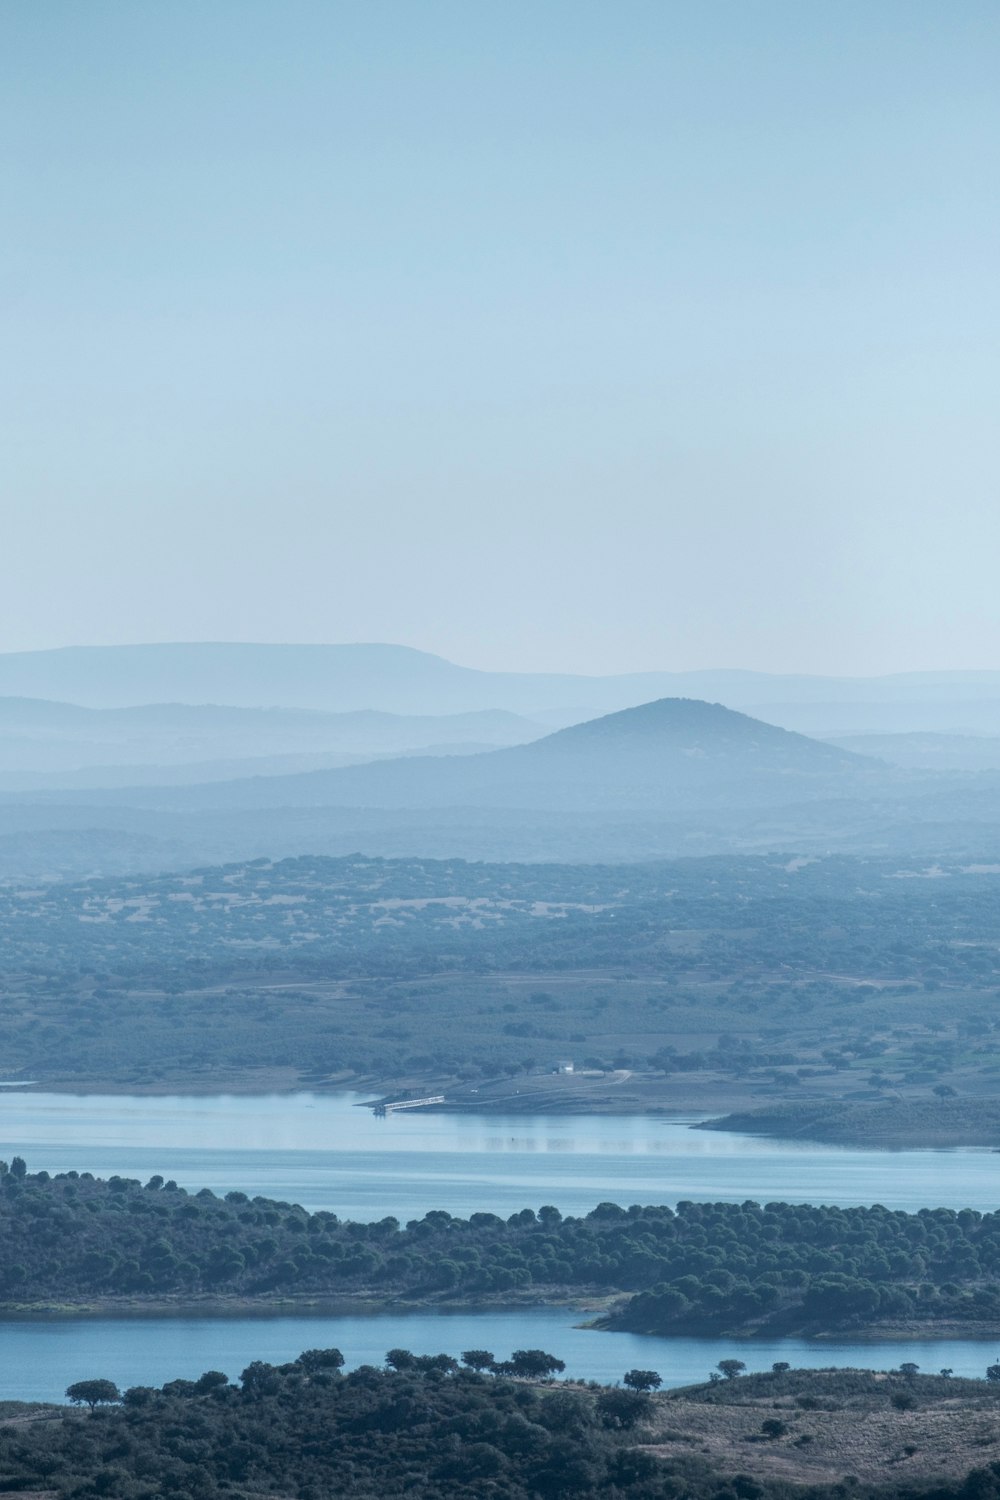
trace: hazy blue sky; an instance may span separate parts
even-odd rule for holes
[[[851,672],[1000,664],[1000,212],[1000,5],[990,0],[172,0],[2,0],[0,76],[3,530],[0,554],[0,648],[165,639],[392,640],[436,650],[470,665],[580,669],[733,666]]]

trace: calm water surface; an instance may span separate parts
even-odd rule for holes
[[[190,1189],[245,1190],[367,1221],[392,1213],[404,1221],[437,1207],[463,1216],[480,1208],[502,1213],[551,1202],[567,1213],[585,1213],[605,1199],[622,1203],[728,1199],[871,1203],[912,1210],[931,1205],[991,1210],[1000,1205],[1000,1155],[985,1150],[880,1152],[765,1140],[690,1130],[690,1121],[634,1117],[482,1117],[406,1113],[379,1119],[357,1106],[360,1096],[188,1097],[79,1097],[0,1091],[0,1156],[23,1155],[31,1170],[76,1170],[145,1178],[157,1172]],[[522,1309],[511,1313],[195,1318],[49,1319],[0,1322],[0,1398],[57,1399],[72,1380],[98,1374],[125,1386],[195,1376],[212,1367],[235,1377],[255,1357],[283,1363],[308,1347],[338,1345],[350,1364],[380,1363],[391,1346],[433,1353],[485,1346],[504,1358],[513,1347],[540,1346],[558,1355],[577,1377],[614,1381],[633,1365],[657,1368],[670,1386],[705,1378],[718,1359],[735,1354],[757,1369],[783,1358],[798,1364],[891,1367],[910,1359],[929,1371],[951,1366],[957,1374],[981,1375],[1000,1352],[997,1344],[966,1340],[824,1343],[665,1339],[574,1328],[580,1317],[564,1309]]]
[[[242,1097],[90,1097],[4,1092],[0,1094],[0,1156],[24,1155],[31,1170],[81,1170],[146,1178],[157,1172],[190,1189],[244,1190],[367,1221],[392,1213],[404,1221],[438,1207],[463,1216],[480,1208],[503,1213],[551,1202],[567,1213],[587,1212],[603,1199],[626,1203],[750,1198],[852,1204],[877,1202],[909,1210],[931,1205],[992,1210],[1000,1205],[1000,1155],[987,1150],[882,1152],[776,1141],[691,1130],[687,1121],[646,1117],[483,1117],[406,1112],[375,1119],[355,1095]]]
[[[910,1359],[930,1373],[950,1366],[956,1375],[982,1376],[999,1352],[995,1343],[959,1340],[853,1343],[664,1338],[574,1328],[581,1315],[564,1310],[520,1309],[469,1314],[427,1313],[337,1317],[298,1316],[266,1318],[72,1319],[0,1323],[0,1398],[59,1400],[70,1382],[93,1376],[113,1379],[122,1389],[135,1384],[161,1384],[172,1378],[194,1378],[209,1369],[221,1369],[234,1378],[256,1357],[279,1364],[295,1357],[305,1348],[339,1346],[350,1368],[362,1363],[381,1364],[388,1349],[403,1346],[417,1353],[449,1352],[457,1357],[466,1347],[489,1348],[501,1359],[517,1347],[542,1347],[566,1361],[568,1375],[605,1382],[620,1381],[625,1371],[636,1366],[658,1369],[668,1387],[704,1380],[719,1359],[732,1356],[743,1359],[749,1369],[767,1369],[779,1358],[800,1366],[859,1366],[889,1370]]]

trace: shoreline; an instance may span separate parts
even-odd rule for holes
[[[321,1099],[354,1095],[354,1105],[377,1112],[420,1096],[445,1096],[437,1103],[418,1106],[416,1112],[497,1119],[521,1116],[560,1119],[613,1117],[687,1123],[690,1128],[753,1138],[876,1152],[976,1150],[1000,1153],[1000,1099],[977,1095],[950,1099],[901,1098],[863,1099],[825,1095],[794,1101],[719,1091],[718,1086],[690,1087],[664,1097],[660,1080],[626,1070],[607,1075],[535,1076],[517,1082],[493,1080],[474,1087],[451,1080],[393,1079],[341,1074],[318,1079],[304,1077],[286,1068],[152,1082],[102,1078],[0,1080],[0,1096],[51,1095],[79,1098],[291,1098],[308,1094]]]
[[[47,1321],[109,1318],[163,1320],[175,1318],[272,1318],[310,1314],[323,1317],[392,1316],[438,1312],[445,1316],[503,1311],[517,1312],[532,1308],[559,1309],[589,1317],[606,1311],[628,1294],[616,1293],[571,1294],[553,1290],[551,1295],[505,1293],[466,1299],[398,1298],[362,1293],[344,1296],[220,1297],[121,1296],[64,1301],[0,1303],[0,1321]]]
[[[624,1292],[571,1294],[554,1290],[550,1295],[502,1293],[492,1297],[435,1299],[431,1297],[407,1299],[361,1294],[341,1297],[301,1296],[266,1298],[230,1297],[108,1297],[70,1302],[0,1303],[0,1322],[48,1322],[107,1319],[165,1321],[176,1319],[272,1319],[284,1317],[397,1317],[433,1313],[444,1317],[502,1312],[517,1313],[532,1309],[561,1310],[580,1319],[571,1326],[598,1332],[630,1333],[642,1338],[700,1340],[711,1346],[727,1340],[751,1347],[757,1342],[801,1341],[815,1346],[888,1342],[910,1343],[960,1340],[993,1344],[1000,1338],[1000,1322],[979,1321],[967,1323],[943,1320],[936,1323],[894,1323],[847,1329],[744,1328],[700,1330],[690,1326],[670,1331],[622,1327],[613,1310],[630,1296]]]

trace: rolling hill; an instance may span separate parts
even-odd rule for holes
[[[422,810],[438,808],[578,810],[590,813],[623,810],[678,812],[698,808],[771,806],[841,793],[888,774],[878,762],[761,722],[717,704],[685,699],[664,699],[564,729],[529,744],[460,757],[419,756],[289,776],[253,777],[201,786],[121,789],[104,793],[50,794],[64,803],[177,809],[329,807]]]
[[[117,871],[142,872],[301,854],[349,854],[528,861],[629,862],[732,852],[894,853],[907,863],[944,856],[993,863],[1000,818],[1000,773],[930,772],[896,766],[784,730],[717,704],[676,698],[659,700],[560,730],[531,743],[477,754],[402,758],[294,775],[244,776],[227,782],[0,794],[0,879],[89,877]]]

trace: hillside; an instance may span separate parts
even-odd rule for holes
[[[96,1417],[60,1406],[5,1403],[0,1455],[9,1490],[26,1500],[59,1495],[157,1496],[161,1494],[347,1496],[355,1500],[467,1500],[597,1496],[615,1500],[721,1500],[841,1500],[996,1500],[1000,1486],[996,1382],[920,1374],[905,1364],[895,1371],[797,1370],[782,1367],[700,1385],[649,1396],[576,1382],[570,1368],[565,1385],[514,1377],[548,1359],[544,1351],[521,1351],[490,1365],[454,1346],[455,1354],[389,1350],[383,1367],[369,1364],[343,1375],[340,1349],[310,1349],[281,1366],[254,1359],[232,1385],[216,1370],[155,1387],[75,1389],[75,1400],[110,1402]]]
[[[770,726],[716,704],[680,699],[665,699],[564,729],[526,745],[458,758],[419,756],[307,774],[244,779],[201,787],[171,787],[54,797],[63,802],[93,801],[93,805],[188,809],[329,807],[414,810],[455,807],[598,811],[639,810],[674,812],[699,807],[750,807],[788,804],[819,796],[839,795],[886,774],[876,761]]]
[[[482,753],[417,755],[287,775],[275,759],[226,781],[217,761],[195,785],[196,767],[159,777],[147,770],[129,786],[60,787],[55,776],[28,790],[0,790],[0,880],[79,878],[125,871],[148,872],[235,860],[354,853],[399,857],[614,862],[781,850],[797,854],[894,852],[899,859],[933,862],[947,857],[993,866],[1000,829],[1000,772],[929,772],[902,768],[777,728],[716,704],[670,698],[586,722],[526,744]]]
[[[81,1091],[272,1091],[364,1080],[382,1093],[410,1083],[477,1113],[609,1108],[615,1114],[662,1108],[717,1115],[794,1101],[793,1129],[816,1120],[824,1103],[868,1142],[885,1132],[884,1100],[902,1101],[907,1140],[926,1144],[928,1125],[976,1117],[981,1130],[997,1123],[984,1101],[1000,1095],[1000,1036],[995,1017],[1000,971],[1000,915],[996,873],[940,862],[932,880],[895,860],[792,859],[786,854],[763,859],[682,859],[666,865],[560,865],[296,858],[141,878],[130,875],[63,885],[0,885],[0,1049],[3,1077]],[[554,1077],[548,1069],[561,1056],[581,1065],[572,1078]],[[868,1134],[859,1107],[872,1106]]]

